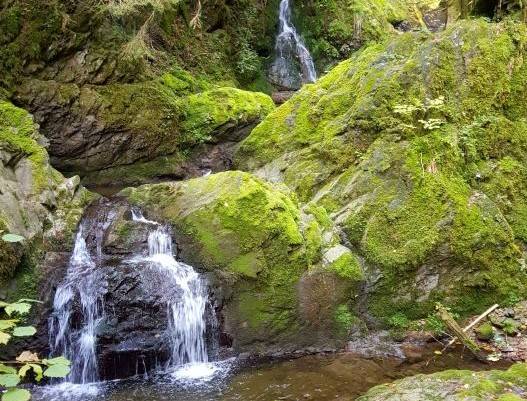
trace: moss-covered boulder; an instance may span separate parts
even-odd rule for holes
[[[34,113],[43,133],[50,141],[49,151],[53,165],[70,175],[81,174],[85,182],[101,184],[126,183],[130,184],[162,177],[185,177],[199,174],[202,169],[227,169],[230,158],[229,149],[275,107],[272,100],[265,94],[245,91],[234,88],[216,88],[193,94],[195,80],[185,75],[167,74],[156,80],[132,84],[115,84],[103,86],[69,84],[53,81],[29,80],[17,88],[16,95],[17,102],[26,105]]]
[[[156,219],[169,222],[173,227],[181,258],[195,267],[210,272],[214,278],[216,295],[223,304],[224,331],[233,338],[235,349],[268,353],[277,349],[296,348],[306,345],[334,344],[335,339],[342,338],[342,332],[337,332],[336,309],[348,299],[360,273],[356,271],[346,279],[335,279],[340,270],[336,273],[320,262],[324,248],[330,245],[322,237],[323,230],[315,231],[316,217],[300,210],[294,197],[279,187],[272,186],[247,173],[237,172],[226,172],[181,182],[148,185],[127,189],[121,193]]]
[[[466,400],[481,401],[517,401],[524,400],[527,395],[527,364],[519,363],[504,371],[495,370],[480,372],[476,372],[465,370],[450,370],[428,375],[419,375],[410,377],[387,384],[374,387],[365,394],[357,399],[357,401],[458,401]]]
[[[34,297],[38,279],[37,265],[45,251],[69,251],[72,244],[73,234],[85,206],[94,196],[80,186],[78,177],[66,179],[50,166],[46,149],[41,145],[45,142],[31,116],[25,111],[4,100],[0,100],[0,228],[3,232],[21,235],[26,239],[20,243],[8,243],[0,240],[0,298]]]
[[[458,23],[438,34],[406,33],[382,45],[372,45],[341,64],[313,85],[308,85],[289,101],[270,114],[242,144],[236,156],[236,165],[270,181],[284,183],[305,202],[311,201],[324,208],[367,264],[369,285],[368,310],[384,321],[398,312],[415,319],[431,312],[434,301],[440,299],[461,313],[481,312],[490,303],[518,299],[524,292],[527,281],[524,256],[527,189],[525,185],[527,138],[526,114],[527,66],[524,62],[527,37],[525,25],[508,21],[496,24],[476,20]]]

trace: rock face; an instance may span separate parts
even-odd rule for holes
[[[450,370],[429,375],[419,375],[410,377],[388,384],[375,387],[356,400],[359,401],[428,401],[432,400],[445,401],[469,400],[480,401],[517,401],[524,400],[527,395],[527,366],[523,363],[512,366],[508,371],[499,371],[475,372],[463,370]]]
[[[260,58],[256,53],[256,33],[261,34],[259,41],[271,31],[272,22],[262,26],[253,22],[272,18],[266,7],[227,5],[221,0],[205,7],[200,14],[200,30],[189,27],[187,7],[194,2],[148,1],[110,2],[103,4],[73,4],[67,1],[55,0],[40,4],[24,0],[7,2],[0,12],[0,23],[7,28],[0,36],[0,85],[8,89],[14,103],[34,114],[44,136],[48,138],[52,165],[68,176],[79,174],[85,183],[96,185],[129,185],[168,178],[179,179],[200,175],[207,170],[221,171],[230,168],[231,147],[247,134],[274,106],[270,98],[262,93],[246,92],[234,88],[244,82],[252,82],[260,70]],[[253,31],[237,25],[259,27]],[[232,41],[242,48],[231,49]]]
[[[124,378],[147,372],[167,362],[171,354],[171,342],[167,330],[169,319],[169,303],[181,296],[181,289],[163,274],[162,270],[145,257],[149,255],[148,248],[148,238],[150,231],[157,228],[155,224],[133,221],[130,204],[123,199],[111,199],[101,198],[86,209],[82,220],[83,238],[94,265],[91,269],[85,270],[81,273],[96,281],[97,294],[88,294],[101,297],[101,321],[96,332],[98,376],[103,379]],[[50,296],[43,292],[40,298],[45,301],[46,312],[42,316],[47,317],[53,312],[53,297],[57,288],[65,279],[68,261],[62,265],[55,264],[55,270],[61,270],[61,275],[52,275],[45,286],[41,286],[42,291],[49,291]],[[75,331],[87,324],[80,295],[75,293],[71,306],[71,310],[68,335],[79,335]],[[47,318],[42,323],[41,331],[45,337],[48,333]],[[212,336],[215,332],[212,326],[213,320],[209,318],[207,331]],[[210,304],[206,311],[206,316],[213,317]],[[85,278],[78,276],[75,280],[79,281]],[[211,352],[217,351],[212,347]]]
[[[176,78],[168,74],[159,80],[132,84],[116,84],[104,86],[80,85],[69,83],[58,83],[54,81],[29,80],[17,88],[16,101],[30,109],[41,126],[41,130],[50,141],[49,149],[53,165],[67,174],[81,174],[85,183],[98,184],[134,184],[158,178],[182,178],[203,174],[207,169],[222,170],[230,168],[231,146],[247,135],[251,128],[274,108],[272,100],[264,94],[248,92],[233,88],[221,88],[190,95],[185,91],[178,91]]]
[[[527,167],[525,157],[527,133],[524,121],[527,87],[525,57],[526,32],[523,25],[510,22],[491,24],[477,20],[459,23],[438,34],[405,33],[384,45],[371,46],[339,65],[315,84],[306,86],[291,99],[268,116],[242,144],[235,158],[235,165],[269,181],[284,183],[297,194],[302,202],[323,208],[342,231],[343,243],[365,262],[367,280],[364,287],[367,310],[381,321],[388,322],[392,316],[421,317],[432,311],[435,300],[442,300],[461,313],[481,312],[488,304],[516,299],[525,290],[525,214],[527,203],[524,174]]]
[[[330,249],[338,240],[327,221],[315,212],[299,209],[295,200],[279,188],[265,183],[246,173],[226,172],[178,183],[154,184],[126,190],[122,193],[132,203],[138,205],[157,220],[169,222],[173,227],[182,259],[196,268],[210,272],[216,299],[220,306],[224,338],[230,338],[236,351],[269,353],[322,344],[330,347],[347,335],[350,316],[346,301],[362,273],[356,261],[336,257],[326,262],[322,257],[325,249]],[[342,254],[351,252],[344,248]]]
[[[2,283],[1,297],[11,299],[27,297],[34,298],[40,272],[38,263],[44,252],[66,252],[71,249],[74,231],[85,206],[94,196],[80,186],[78,177],[66,179],[50,166],[46,149],[41,145],[46,142],[39,132],[31,116],[25,111],[4,100],[0,101],[0,230],[25,236],[25,240],[19,244],[9,244],[0,240],[0,279]]]

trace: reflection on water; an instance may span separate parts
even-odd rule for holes
[[[455,368],[477,370],[505,367],[507,365],[491,366],[482,364],[467,356],[461,358],[458,352],[437,357],[425,357],[414,363],[402,362],[398,359],[365,359],[348,354],[308,356],[297,359],[241,368],[233,361],[228,361],[186,366],[145,379],[135,379],[94,384],[86,386],[62,384],[58,386],[48,386],[35,389],[33,400],[38,401],[215,401],[274,401],[278,400],[299,401],[311,400],[322,401],[351,401],[375,385],[418,373],[431,373],[436,371]]]

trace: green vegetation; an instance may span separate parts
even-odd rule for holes
[[[394,316],[403,316],[410,321],[430,314],[435,300],[443,300],[463,315],[479,312],[495,301],[507,299],[523,292],[527,281],[522,264],[521,244],[524,226],[521,222],[527,200],[524,196],[525,143],[524,100],[526,78],[523,60],[527,33],[523,24],[506,21],[498,24],[475,20],[455,24],[438,34],[406,33],[382,45],[371,45],[339,65],[313,85],[307,85],[289,101],[271,113],[242,144],[236,156],[236,167],[248,170],[281,171],[280,179],[305,202],[316,199],[317,204],[339,217],[337,222],[364,261],[380,269],[382,276],[369,298],[369,310],[386,323]],[[452,281],[452,271],[460,278]]]
[[[413,28],[423,28],[423,12],[439,7],[439,2],[435,0],[420,0],[416,1],[396,0],[376,0],[372,1],[356,0],[326,0],[322,1],[302,0],[297,3],[295,21],[306,40],[320,70],[324,70],[335,62],[349,56],[364,45],[381,42],[396,32],[394,26],[404,21]]]
[[[63,357],[58,357],[50,359],[40,359],[38,355],[30,351],[24,351],[13,361],[6,361],[0,360],[0,387],[4,390],[1,397],[1,401],[27,401],[32,397],[28,390],[17,387],[22,380],[34,378],[35,381],[40,382],[44,377],[49,378],[62,378],[67,376],[70,371],[70,361]],[[29,299],[21,299],[14,303],[10,303],[0,302],[1,315],[0,324],[0,345],[6,345],[11,340],[17,338],[29,337],[35,335],[36,329],[32,326],[20,326],[23,321],[23,317],[29,313],[33,302],[39,302]]]

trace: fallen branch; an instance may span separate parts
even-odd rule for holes
[[[472,328],[476,325],[483,319],[491,313],[497,308],[500,306],[498,304],[494,304],[493,306],[489,308],[479,316],[472,322],[467,326],[463,328],[463,332],[466,332]],[[457,337],[455,337],[445,346],[444,350],[455,343],[457,341]]]
[[[474,355],[478,360],[486,361],[485,355],[484,355],[479,347],[467,334],[458,324],[453,317],[446,307],[438,303],[436,306],[437,313],[439,317],[445,324],[452,334],[456,336]]]

